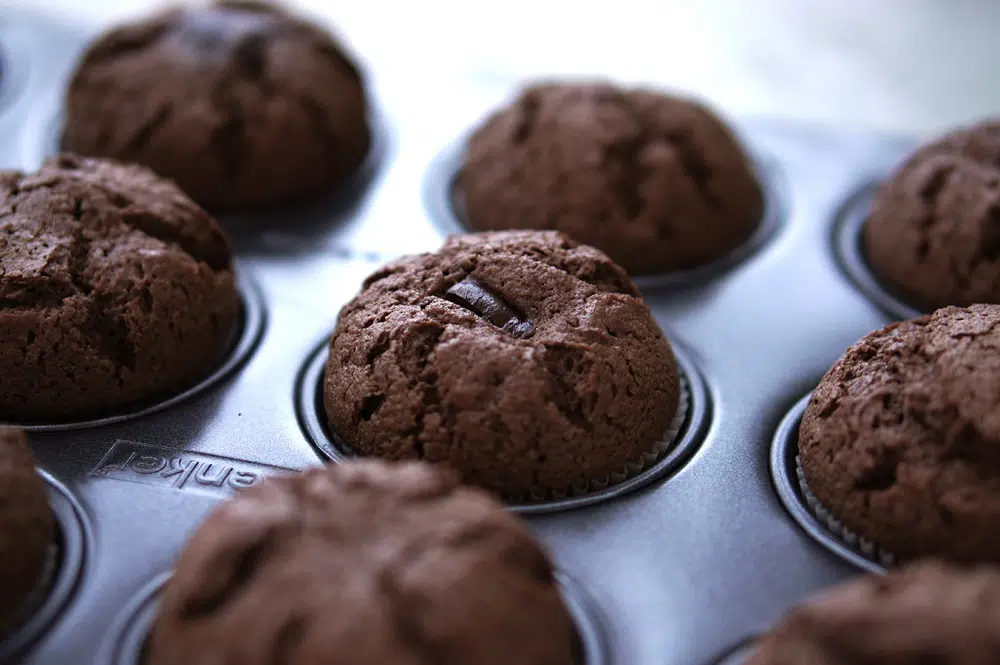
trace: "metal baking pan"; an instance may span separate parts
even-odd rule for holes
[[[724,263],[678,279],[640,280],[646,300],[680,355],[692,398],[681,451],[636,481],[594,498],[520,510],[556,558],[570,605],[579,622],[587,664],[694,665],[740,662],[743,648],[797,602],[819,589],[872,567],[869,562],[843,552],[796,511],[787,463],[794,437],[781,435],[798,416],[792,410],[851,342],[905,313],[868,281],[856,246],[857,220],[876,183],[915,146],[912,140],[763,119],[737,118],[732,120],[767,182],[769,218],[761,233]],[[243,329],[211,378],[182,395],[115,418],[51,427],[34,423],[30,436],[41,468],[49,478],[61,527],[59,579],[44,612],[0,648],[3,659],[27,665],[136,663],[160,585],[186,538],[218,501],[269,474],[336,460],[315,410],[315,389],[338,310],[382,261],[402,254],[433,250],[461,223],[451,187],[463,136],[514,89],[502,83],[444,79],[419,71],[424,104],[415,104],[405,78],[368,70],[378,136],[374,153],[348,188],[285,210],[222,218],[236,248],[244,306]],[[6,9],[0,24],[0,165],[32,169],[54,148],[66,78],[90,34]]]

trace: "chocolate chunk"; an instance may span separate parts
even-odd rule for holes
[[[528,321],[500,296],[481,283],[471,278],[467,278],[449,288],[444,298],[476,314],[505,331],[510,333],[516,337],[525,338],[533,334],[534,330],[533,324]]]

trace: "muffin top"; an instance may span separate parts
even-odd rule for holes
[[[229,244],[214,220],[173,185],[141,167],[65,155],[47,162],[37,173],[0,172],[0,377],[0,418],[19,420],[54,420],[112,412],[118,407],[174,389],[208,370],[219,355],[233,330],[238,310],[238,296],[234,287]]]
[[[543,83],[528,87],[509,105],[488,118],[469,140],[457,186],[467,226],[474,230],[555,229],[604,252],[634,275],[669,272],[699,267],[722,257],[748,239],[760,222],[763,209],[762,193],[750,162],[733,134],[711,110],[694,101],[643,89],[627,90],[603,83]]]
[[[461,487],[453,474],[423,464],[364,461],[308,470],[301,475],[270,479],[223,504],[202,526],[188,544],[163,595],[148,651],[148,665],[182,665],[197,661],[210,651],[219,663],[307,665],[347,662],[357,665],[573,665],[576,646],[574,630],[555,583],[551,563],[520,522],[482,492]]]
[[[1000,303],[1000,122],[992,121],[956,131],[920,149],[882,186],[863,231],[863,245],[871,269],[886,286],[913,305],[926,311],[949,305],[961,306],[979,303]]]
[[[680,379],[670,346],[625,272],[601,253],[554,232],[527,231],[452,236],[438,252],[407,257],[386,266],[368,278],[360,294],[343,308],[331,341],[324,390],[325,406],[331,428],[358,453],[396,459],[416,458],[451,464],[468,481],[513,499],[603,481],[648,453],[665,433],[679,407]]]
[[[775,629],[761,640],[748,665],[925,665],[995,665],[1000,653],[1000,576],[994,569],[958,570],[935,563],[924,563],[883,576],[868,576],[837,586],[791,611]]]
[[[42,577],[55,537],[55,521],[50,508],[45,483],[35,470],[33,455],[23,431],[15,428],[0,426],[0,639],[33,609],[27,606],[44,581]]]
[[[82,57],[69,88],[62,145],[65,150],[143,164],[176,181],[193,199],[210,208],[242,208],[281,203],[336,186],[361,164],[370,144],[365,91],[359,72],[334,38],[322,29],[271,4],[242,0],[221,0],[205,7],[171,8],[144,20],[115,28],[98,39]]]
[[[822,504],[849,528],[902,559],[934,555],[958,561],[1000,561],[1000,542],[995,535],[1000,518],[1000,399],[1000,305],[977,305],[965,309],[949,307],[922,318],[889,326],[870,334],[848,350],[821,381],[808,406],[799,433],[799,454],[808,484]]]

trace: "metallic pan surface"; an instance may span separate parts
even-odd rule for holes
[[[844,274],[835,244],[838,213],[860,188],[881,178],[913,147],[909,141],[762,119],[732,120],[753,154],[767,157],[767,167],[781,185],[781,219],[766,238],[726,271],[681,284],[642,287],[654,315],[704,384],[705,421],[690,452],[663,474],[621,496],[568,510],[524,515],[595,610],[607,663],[623,665],[708,665],[768,627],[792,605],[820,588],[863,571],[816,541],[784,510],[770,472],[771,443],[782,419],[852,342],[892,319]],[[40,466],[66,488],[90,529],[86,560],[72,593],[33,648],[19,661],[27,665],[66,663],[102,665],[100,650],[117,639],[113,632],[150,584],[168,572],[187,536],[221,498],[269,474],[324,462],[300,420],[300,383],[311,359],[333,328],[338,311],[383,259],[437,248],[443,240],[445,223],[424,205],[431,165],[509,92],[481,81],[420,78],[420,86],[368,71],[371,90],[379,109],[380,153],[351,192],[269,213],[224,218],[249,284],[258,284],[261,333],[232,371],[178,403],[125,420],[87,428],[31,432]],[[49,144],[66,76],[87,37],[9,10],[0,19],[0,41],[5,71],[17,71],[16,85],[0,95],[0,166],[34,168]]]

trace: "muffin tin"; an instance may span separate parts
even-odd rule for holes
[[[801,401],[850,343],[908,311],[894,307],[868,275],[856,238],[873,182],[878,182],[916,145],[909,139],[805,126],[779,120],[743,118],[731,120],[758,163],[767,190],[769,215],[754,240],[720,263],[683,277],[641,280],[647,303],[677,349],[691,391],[691,405],[680,443],[669,457],[631,481],[584,499],[517,507],[555,556],[568,603],[577,618],[586,664],[703,665],[742,662],[746,646],[794,604],[822,587],[877,566],[841,548],[806,510],[788,472]],[[458,223],[451,189],[463,135],[514,91],[518,82],[409,71],[368,67],[377,139],[371,158],[345,189],[296,206],[222,218],[237,251],[244,305],[243,331],[212,376],[197,387],[120,416],[85,423],[33,424],[31,439],[41,468],[50,476],[63,535],[61,563],[49,600],[25,629],[0,646],[0,661],[36,665],[59,662],[136,664],[160,586],[187,537],[220,499],[267,476],[328,462],[314,398],[326,341],[342,306],[381,262],[401,254],[433,250]],[[66,77],[90,35],[7,9],[0,24],[3,73],[23,72],[21,83],[0,93],[0,164],[32,170],[52,147]]]

